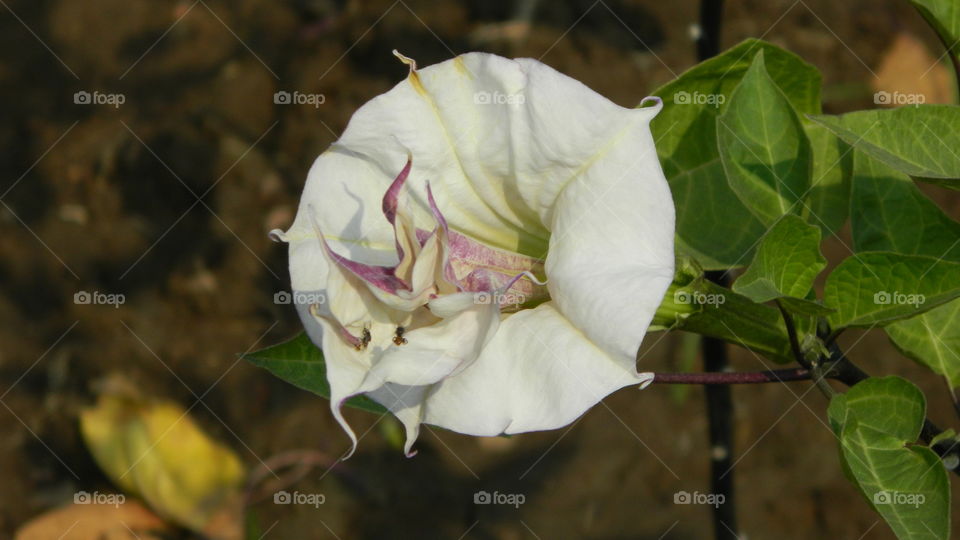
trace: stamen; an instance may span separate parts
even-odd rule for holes
[[[363,327],[361,338],[359,343],[355,345],[355,349],[359,351],[366,349],[372,338],[370,331],[367,327]]]
[[[400,346],[408,343],[407,339],[403,337],[406,329],[402,326],[398,326],[396,329],[394,338],[393,339],[393,343],[398,346]]]

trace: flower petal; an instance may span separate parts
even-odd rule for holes
[[[407,457],[413,457],[417,452],[411,450],[419,434],[421,422],[423,403],[429,387],[419,386],[405,386],[390,383],[382,386],[378,389],[367,394],[372,399],[387,408],[404,425],[406,434],[404,451]]]
[[[552,234],[546,264],[549,292],[558,309],[593,341],[627,365],[633,362],[642,339],[674,275],[674,205],[668,185],[659,164],[648,124],[659,107],[639,109],[647,112],[645,117],[636,117],[634,125],[622,133],[617,143],[606,151],[603,159],[593,163],[570,181],[557,199],[551,224]]]
[[[501,321],[499,329],[477,359],[464,370],[433,386],[425,399],[422,421],[459,432],[476,435],[493,435],[560,428],[570,423],[613,391],[628,385],[641,385],[653,377],[648,373],[637,373],[635,368],[622,365],[592,343],[561,314],[550,301],[534,309],[520,311]]]
[[[434,324],[410,331],[404,334],[407,344],[388,347],[373,365],[359,392],[369,392],[387,383],[414,386],[430,385],[464,368],[474,361],[495,333],[499,323],[499,307],[492,304],[476,304],[451,317]]]
[[[578,82],[532,59],[510,60],[486,53],[471,53],[418,70],[386,93],[368,102],[355,113],[341,138],[316,161],[309,174],[298,217],[288,234],[294,242],[298,233],[311,234],[300,222],[305,203],[324,207],[321,225],[337,249],[337,241],[385,251],[393,242],[391,228],[380,212],[364,211],[364,202],[379,201],[403,166],[409,151],[414,162],[405,188],[417,202],[418,227],[433,230],[424,184],[429,179],[438,203],[451,228],[489,245],[542,258],[547,249],[554,203],[565,186],[598,161],[605,161],[611,149],[626,147],[629,153],[643,152],[646,147],[631,147],[633,131],[644,130],[655,110],[622,108]],[[367,255],[354,247],[354,255]]]

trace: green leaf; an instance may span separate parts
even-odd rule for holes
[[[938,456],[928,447],[914,444],[918,439],[924,419],[926,406],[923,393],[914,385],[900,377],[870,378],[852,387],[847,393],[835,395],[827,411],[831,424],[838,436],[844,468],[872,507],[884,518],[899,539],[949,539],[950,521],[950,494],[947,473]]]
[[[744,296],[735,293],[701,278],[693,284],[675,291],[674,299],[681,302],[685,300],[698,306],[699,310],[680,319],[672,329],[681,330],[719,339],[748,349],[779,363],[785,363],[794,361],[786,329],[780,312],[774,307],[756,303]]]
[[[884,252],[865,252],[848,258],[839,264],[827,278],[824,295],[826,305],[838,310],[828,318],[834,329],[852,326],[866,326],[883,325],[899,319],[909,318],[922,313],[960,296],[960,263],[947,262],[933,257],[906,255]]]
[[[849,146],[824,127],[805,119],[804,125],[813,155],[813,167],[810,188],[800,214],[809,222],[821,228],[824,236],[836,233],[844,224],[848,216],[854,153]]]
[[[322,351],[313,344],[305,333],[301,332],[298,336],[286,342],[244,355],[244,359],[257,366],[266,369],[277,377],[300,388],[314,393],[329,400],[330,390],[326,375],[326,368]],[[345,405],[376,413],[386,413],[387,409],[365,396],[355,396],[346,401]]]
[[[952,220],[921,192],[908,177],[858,151],[855,158],[855,173],[851,209],[854,246],[858,250],[884,250],[900,253],[932,256],[960,263],[960,224]],[[884,329],[895,345],[904,355],[946,377],[952,388],[960,387],[960,300],[955,300],[918,316],[888,325]]]
[[[789,312],[816,317],[821,317],[826,316],[834,312],[835,310],[824,305],[814,298],[804,299],[789,297],[784,297],[776,300]]]
[[[955,56],[960,55],[960,4],[954,0],[910,0],[931,26],[935,29],[950,53]]]
[[[885,329],[894,344],[908,357],[928,367],[937,373],[946,377],[952,389],[960,387],[960,301],[952,301],[919,316],[889,325]]]
[[[717,56],[695,66],[653,93],[663,98],[664,107],[651,124],[659,156],[677,204],[677,250],[694,257],[707,269],[724,269],[743,265],[751,258],[753,247],[767,229],[743,205],[727,184],[717,147],[716,117],[724,110],[734,89],[740,82],[758,52],[762,51],[768,74],[798,112],[815,114],[819,112],[820,75],[816,69],[796,56],[769,43],[750,39]]]
[[[783,297],[802,299],[810,292],[815,278],[825,267],[826,259],[819,253],[820,230],[816,227],[807,224],[797,216],[787,215],[777,222],[763,238],[754,258],[744,274],[739,277],[733,285],[734,291],[747,297],[756,302],[764,302]]]
[[[771,306],[760,304],[706,279],[703,270],[696,261],[688,257],[677,257],[675,276],[654,318],[651,328],[671,330],[679,330],[716,338],[741,346],[778,362],[790,362],[793,358],[785,325],[778,310]]]
[[[865,153],[856,151],[854,161],[854,174],[851,202],[851,221],[854,246],[856,251],[889,251],[906,254],[926,255],[960,262],[960,225],[942,212],[937,205],[928,199],[906,175],[871,157]]]
[[[769,225],[786,213],[800,213],[799,201],[806,196],[811,178],[812,156],[811,148],[799,119],[789,102],[766,72],[763,53],[759,52],[738,86],[734,90],[725,111],[717,118],[718,149],[728,183],[744,205],[763,223]]]
[[[829,129],[849,144],[899,171],[923,180],[934,180],[938,183],[954,189],[960,189],[960,132],[960,107],[949,105],[919,105],[888,109],[877,109],[854,112],[839,116],[822,115],[808,117]]]

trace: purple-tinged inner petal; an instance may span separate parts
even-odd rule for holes
[[[395,295],[398,290],[409,290],[409,286],[401,279],[394,275],[394,268],[390,267],[369,265],[351,260],[341,256],[332,251],[326,244],[326,239],[322,240],[329,255],[332,259],[358,277],[384,291]]]
[[[372,286],[399,298],[395,306],[402,306],[402,311],[417,310],[420,298],[426,303],[427,299],[454,292],[496,293],[496,303],[504,305],[543,301],[549,298],[547,288],[529,276],[544,276],[544,260],[488,246],[450,229],[434,197],[430,184],[426,184],[427,203],[435,224],[432,231],[414,228],[412,217],[403,213],[405,207],[400,200],[412,167],[412,157],[408,155],[406,164],[387,189],[382,200],[382,211],[387,221],[393,226],[398,264],[391,267],[370,265],[348,259],[333,252],[321,234],[323,248],[334,262]],[[349,341],[355,345],[356,337],[351,335]]]
[[[445,219],[435,201],[430,184],[427,181],[426,187],[428,202],[431,212],[437,222],[439,227],[446,231],[448,230],[448,225]]]
[[[329,257],[338,264],[365,281],[391,294],[395,294],[397,290],[410,288],[394,274],[394,269],[389,267],[369,265],[351,260],[341,256],[331,249],[316,219],[312,216],[313,224],[318,236],[322,248]]]
[[[412,157],[409,155],[405,166],[391,184],[384,196],[382,202],[382,210],[387,220],[392,225],[396,224],[395,223],[399,202],[399,195],[412,167]]]
[[[546,299],[546,288],[528,279],[514,279],[519,273],[530,272],[535,275],[543,275],[544,265],[542,260],[488,246],[452,230],[448,233],[448,272],[444,272],[460,290],[471,292],[492,292],[507,286],[508,290],[523,295],[529,300]],[[418,228],[417,236],[422,245],[432,233]]]

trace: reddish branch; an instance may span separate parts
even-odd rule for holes
[[[672,373],[674,372],[656,373],[652,384],[686,384],[709,385],[752,384],[809,380],[812,378],[810,371],[802,368],[787,369],[753,372],[701,372],[697,373],[687,372]]]

